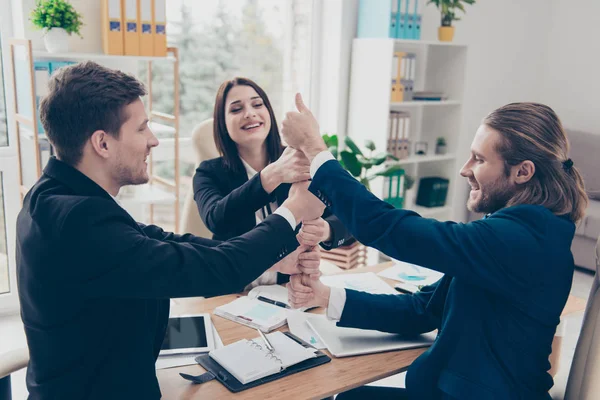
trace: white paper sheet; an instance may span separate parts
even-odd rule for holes
[[[309,318],[326,318],[322,315],[307,314],[296,310],[289,310],[287,318],[288,326],[291,333],[308,343],[317,349],[325,349],[326,347],[314,332],[311,327],[306,323]]]
[[[356,290],[376,294],[398,294],[392,287],[372,272],[366,273],[343,274],[320,277],[321,282],[329,286]]]
[[[387,278],[399,281],[408,284],[416,286],[423,286],[430,285],[442,278],[443,274],[439,272],[416,265],[396,260],[394,260],[394,265],[380,272],[378,275]]]

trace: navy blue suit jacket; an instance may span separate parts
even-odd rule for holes
[[[405,334],[416,334],[439,329],[439,334],[433,345],[411,365],[405,380],[410,399],[549,399],[548,391],[554,382],[548,373],[552,340],[571,287],[574,265],[570,247],[576,226],[569,218],[556,216],[542,206],[522,205],[503,209],[482,220],[464,224],[426,219],[411,211],[397,209],[375,197],[341,167],[337,161],[329,161],[320,166],[309,189],[325,203],[360,242],[378,249],[391,257],[445,273],[441,280],[413,295],[375,295],[347,290],[347,300],[338,325]]]

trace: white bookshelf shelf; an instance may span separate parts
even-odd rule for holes
[[[458,192],[457,177],[461,165],[455,153],[440,155],[432,154],[439,137],[445,138],[449,150],[455,151],[461,144],[464,133],[461,127],[463,110],[462,105],[465,86],[465,76],[468,47],[460,43],[381,38],[377,39],[353,39],[347,133],[359,145],[368,140],[372,140],[378,150],[387,148],[390,134],[390,111],[403,111],[409,114],[409,123],[404,126],[408,134],[410,156],[404,159],[386,163],[386,165],[401,165],[406,175],[414,178],[417,192],[421,178],[440,177],[450,180],[445,206],[432,208],[414,206],[421,215],[442,220],[452,220],[465,206],[454,200]],[[410,72],[414,79],[414,91],[432,91],[442,93],[447,100],[439,101],[423,101],[391,102],[392,77],[396,77],[394,66],[394,52],[413,52],[417,60]],[[371,184],[372,192],[383,195],[387,184],[384,179],[374,179]],[[416,143],[427,143],[429,151],[427,155],[415,155]]]
[[[429,162],[433,162],[453,160],[456,158],[456,154],[445,154],[443,155],[417,155],[411,156],[407,158],[396,161],[391,161],[387,164],[392,165],[402,165],[422,163]]]
[[[424,107],[447,106],[456,106],[461,105],[461,101],[449,100],[443,100],[441,101],[416,101],[394,102],[390,103],[390,107],[393,108],[416,107],[420,107],[424,106]]]
[[[431,41],[425,40],[421,40],[399,39],[394,39],[394,43],[397,45],[418,46],[441,46],[448,47],[465,48],[468,47],[464,44],[452,42]]]
[[[78,53],[74,52],[56,53],[50,53],[43,51],[33,51],[33,56],[35,59],[52,60],[114,60],[153,61],[158,61],[162,60],[169,61],[173,61],[176,59],[170,56],[166,57],[140,56],[111,55],[100,53]]]

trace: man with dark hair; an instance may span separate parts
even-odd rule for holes
[[[552,341],[571,287],[574,265],[570,248],[577,222],[582,218],[587,201],[582,178],[568,156],[569,145],[558,116],[547,106],[534,103],[513,103],[495,110],[486,117],[477,131],[471,146],[471,154],[461,171],[471,187],[467,208],[488,214],[484,219],[464,224],[423,218],[413,211],[397,209],[377,198],[346,172],[328,151],[320,136],[318,123],[298,95],[297,100],[298,112],[289,112],[283,123],[282,135],[289,145],[304,152],[310,161],[313,180],[309,189],[323,201],[359,241],[397,259],[443,272],[444,278],[412,295],[376,295],[324,286],[319,280],[299,275],[293,276],[288,286],[291,303],[295,306],[328,306],[327,315],[341,326],[412,335],[438,330],[437,340],[407,370],[406,389],[394,388],[363,387],[338,395],[339,400],[374,398],[381,399],[476,400],[550,399],[548,392],[554,382],[548,372]]]
[[[165,232],[157,226],[138,224],[114,199],[123,185],[148,183],[147,157],[158,142],[148,127],[148,118],[140,97],[146,93],[143,85],[132,76],[89,62],[62,69],[50,78],[49,92],[40,105],[42,124],[58,155],[48,162],[43,175],[27,194],[17,221],[17,269],[21,311],[30,353],[27,381],[30,397],[36,399],[160,399],[160,391],[155,374],[155,363],[164,337],[169,311],[169,297],[212,296],[238,291],[270,267],[285,273],[318,272],[318,252],[312,251],[291,257],[285,257],[298,246],[294,232],[297,221],[319,217],[325,208],[306,189],[307,183],[296,184],[283,205],[253,230],[242,236],[223,242]]]

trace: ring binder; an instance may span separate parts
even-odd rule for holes
[[[330,362],[331,358],[321,351],[317,351],[309,344],[294,335],[290,332],[283,332],[283,334],[304,347],[315,350],[315,358],[311,358],[290,366],[275,374],[264,377],[245,384],[243,384],[225,368],[207,354],[201,355],[195,359],[207,372],[209,372],[230,391],[235,393],[303,371]],[[191,381],[195,383],[203,383],[199,377],[190,376],[186,374],[180,374],[183,378]]]

